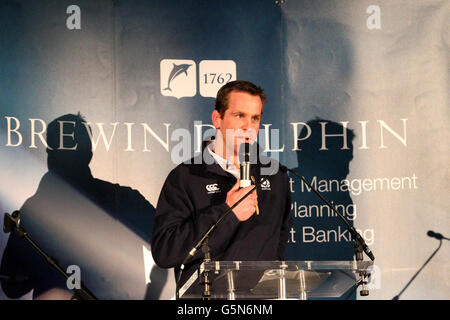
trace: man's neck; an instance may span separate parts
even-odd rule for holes
[[[240,168],[238,155],[232,150],[227,149],[223,142],[217,140],[212,150],[215,153],[224,159],[234,164],[236,168]]]

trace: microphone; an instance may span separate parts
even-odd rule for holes
[[[3,231],[6,233],[10,233],[11,231],[15,231],[22,238],[28,241],[29,244],[46,260],[48,264],[66,278],[66,280],[69,279],[69,275],[64,271],[55,259],[50,256],[45,252],[40,247],[36,242],[32,240],[27,231],[22,227],[20,227],[20,211],[16,210],[12,214],[6,213],[4,215],[4,222]],[[80,288],[73,289],[74,293],[75,293],[72,299],[93,300],[98,300],[84,285],[82,281],[80,281]],[[15,278],[10,278],[8,279],[22,281],[29,278],[20,276]],[[5,275],[1,275],[0,274],[1,278],[7,279]]]
[[[5,213],[4,216],[4,222],[3,229],[4,233],[9,233],[19,227],[20,221],[20,212],[17,210],[10,215],[9,213]]]
[[[428,236],[434,238],[438,240],[444,240],[442,239],[448,240],[450,240],[442,235],[443,234],[437,233],[433,232],[435,231],[429,230],[427,233]]]
[[[254,176],[251,176],[250,169],[250,163],[251,165],[250,158],[250,144],[248,143],[244,143],[240,145],[239,157],[240,165],[240,189],[243,188],[247,187],[253,184],[256,185],[256,182]],[[256,209],[256,214],[259,215],[259,209],[258,204],[255,209]]]
[[[240,146],[239,154],[240,168],[240,188],[244,188],[249,186],[251,185],[250,168],[250,144],[248,143],[242,143]]]

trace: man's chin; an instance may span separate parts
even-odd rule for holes
[[[250,137],[237,137],[236,140],[236,144],[239,150],[239,146],[244,143],[248,143],[252,146],[255,141],[255,139]]]

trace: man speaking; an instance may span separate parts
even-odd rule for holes
[[[152,233],[152,252],[155,262],[160,266],[166,268],[175,267],[176,279],[184,259],[208,229],[234,204],[254,187],[250,186],[240,188],[240,173],[239,150],[242,143],[249,143],[257,156],[257,161],[252,161],[250,174],[256,182],[263,181],[264,188],[258,188],[234,208],[220,223],[208,239],[212,260],[221,261],[260,261],[283,260],[289,231],[292,224],[290,192],[287,174],[279,171],[264,176],[267,167],[279,167],[267,163],[275,161],[259,155],[259,149],[255,140],[258,133],[266,96],[261,88],[247,81],[232,81],[223,86],[217,93],[215,109],[212,113],[212,122],[216,129],[216,139],[206,145],[200,157],[181,164],[171,171],[162,188],[157,205],[155,222]],[[180,281],[180,286],[193,274],[203,259],[202,251],[198,251],[185,266]]]

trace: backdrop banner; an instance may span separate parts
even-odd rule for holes
[[[340,0],[154,1],[86,0],[36,1],[0,0],[0,214],[13,211],[20,210],[24,225],[43,248],[51,253],[68,273],[78,276],[101,299],[174,299],[175,285],[173,270],[156,267],[151,254],[151,231],[160,190],[169,172],[177,165],[201,152],[201,141],[216,134],[211,119],[216,93],[223,84],[236,79],[248,80],[264,88],[267,98],[258,139],[266,154],[303,175],[360,232],[375,255],[368,297],[352,296],[356,299],[450,299],[449,218],[449,148],[450,2],[443,0]],[[289,173],[294,224],[290,231],[285,260],[353,260],[354,242],[342,221],[296,176]],[[19,265],[17,256],[35,254],[22,238],[4,233],[0,234],[1,279],[5,280],[12,269],[19,278],[40,267]],[[55,273],[55,278],[34,288],[25,286],[0,289],[0,299],[32,299],[61,283],[73,286]],[[87,129],[79,120],[78,113],[90,124]]]

